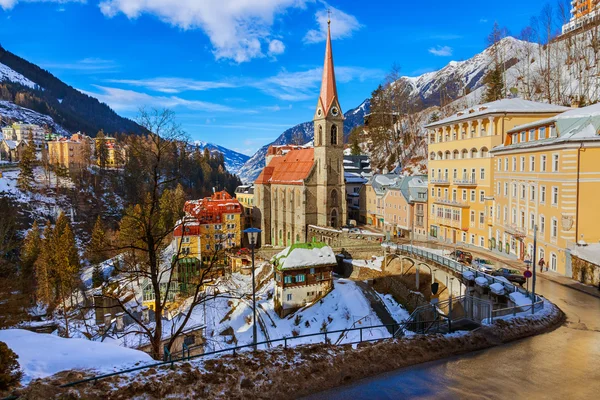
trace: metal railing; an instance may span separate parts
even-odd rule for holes
[[[477,180],[473,178],[464,178],[462,179],[454,179],[454,184],[460,186],[477,186]]]
[[[510,307],[500,309],[492,310],[490,318],[490,322],[492,322],[496,319],[502,317],[511,315],[515,316],[520,313],[527,312],[531,312],[533,307],[533,312],[538,311],[542,309],[544,301],[536,295],[536,302],[532,305],[533,304],[521,305],[517,305]]]
[[[345,334],[356,331],[360,332],[358,341],[340,343],[345,345],[376,341],[402,337],[406,328],[411,322],[412,315],[408,319],[400,323],[376,325],[367,327],[359,327],[294,336],[280,338],[242,345],[214,351],[190,356],[191,350],[200,346],[183,346],[181,353],[182,357],[174,358],[172,353],[165,346],[164,349],[163,361],[106,374],[95,376],[64,384],[59,387],[70,387],[99,380],[142,370],[164,366],[170,366],[172,369],[176,363],[204,357],[229,353],[235,356],[238,353],[256,347],[275,343],[286,348],[293,342],[303,338],[314,337],[322,337],[324,341],[315,343],[303,343],[306,344],[319,344],[317,343],[331,344],[332,336]],[[378,337],[374,338],[364,338],[364,331],[369,331],[384,328],[389,336]],[[389,334],[390,328],[393,333]]]

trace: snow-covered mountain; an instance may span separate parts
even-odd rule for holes
[[[195,141],[194,145],[203,151],[206,147],[212,154],[217,152],[222,154],[224,158],[227,171],[233,174],[239,174],[241,168],[250,158],[249,156],[234,151],[218,145],[202,141]]]
[[[11,102],[0,100],[0,125],[2,126],[9,120],[20,122],[35,124],[41,126],[47,125],[51,127],[55,133],[68,136],[69,132],[60,125],[55,122],[51,117],[26,108],[21,107]]]
[[[265,155],[270,145],[281,145],[293,143],[304,144],[313,140],[314,134],[314,126],[312,121],[299,124],[285,131],[274,141],[260,148],[240,169],[238,175],[244,183],[254,182],[265,166]],[[344,140],[346,141],[351,130],[355,127],[363,124],[364,117],[369,111],[370,105],[370,101],[368,98],[357,107],[348,111],[344,114],[345,118],[344,125]]]
[[[26,86],[30,88],[35,89],[38,85],[21,74],[13,70],[4,64],[0,63],[0,82],[7,81],[20,84]]]

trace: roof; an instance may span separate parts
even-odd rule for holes
[[[416,175],[414,176],[409,176],[404,178],[401,183],[400,188],[402,194],[405,198],[408,203],[417,201],[422,202],[427,202],[428,187],[427,176],[423,175]],[[421,198],[419,198],[419,194],[422,194]]]
[[[251,195],[254,194],[254,186],[253,184],[251,185],[241,185],[236,188],[235,191],[236,194],[247,194]]]
[[[385,194],[386,190],[393,186],[397,186],[399,187],[402,177],[396,174],[377,174],[370,178],[368,183],[372,186],[377,195],[381,195]]]
[[[550,118],[539,120],[535,122],[514,127],[507,133],[512,134],[517,132],[544,125],[554,124],[556,129],[557,136],[544,139],[506,145],[495,146],[490,152],[496,152],[504,150],[521,149],[560,144],[570,142],[593,141],[600,141],[600,103],[590,106],[577,109],[573,109]]]
[[[203,199],[187,201],[184,206],[184,211],[194,218],[198,220],[199,223],[204,224],[220,223],[223,222],[222,214],[241,214],[242,210],[242,206],[237,199],[233,198],[225,191],[215,192],[211,197],[207,197]]]
[[[328,28],[326,44],[326,48],[320,95],[319,99],[320,101],[325,115],[328,115],[330,108],[338,96],[337,93],[333,59],[331,42],[330,25],[328,20]]]
[[[3,140],[7,147],[12,150],[17,148],[21,143],[25,143],[23,141],[7,140]]]
[[[453,115],[444,119],[434,122],[425,126],[425,128],[430,128],[464,120],[468,120],[490,114],[511,113],[513,114],[561,113],[570,109],[567,107],[544,103],[530,101],[518,98],[512,98],[510,99],[503,99],[492,102],[474,106],[464,110],[460,111]]]
[[[273,158],[263,170],[255,182],[257,184],[283,184],[302,185],[309,175],[314,165],[314,148],[302,148],[304,149],[291,150],[284,155]]]
[[[311,243],[297,243],[288,247],[273,257],[271,261],[278,270],[298,269],[302,268],[322,266],[333,266],[337,263],[333,249],[324,243],[316,242]]]

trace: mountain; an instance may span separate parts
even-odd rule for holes
[[[128,133],[143,133],[144,129],[131,120],[121,117],[106,105],[66,84],[47,71],[19,57],[0,46],[0,99],[48,116],[52,118],[54,122],[70,132],[80,131],[93,136],[101,129],[110,134],[123,132]]]
[[[10,120],[33,124],[42,126],[46,125],[52,128],[54,132],[65,136],[69,134],[67,130],[58,124],[50,117],[29,109],[21,107],[11,102],[0,100],[0,125],[4,125],[5,120]]]
[[[221,146],[206,142],[202,141],[195,141],[194,145],[203,151],[206,147],[212,154],[217,152],[222,154],[224,158],[225,164],[227,171],[233,174],[237,175],[242,167],[250,158],[249,156],[234,151]]]
[[[313,140],[314,134],[314,126],[312,121],[308,121],[297,125],[285,131],[274,141],[262,147],[250,158],[245,163],[239,170],[238,174],[243,183],[253,182],[258,176],[265,166],[265,156],[269,146],[274,145],[283,145],[293,143],[304,144]],[[345,118],[344,125],[344,141],[347,141],[350,131],[355,127],[363,124],[364,117],[369,111],[370,101],[367,99],[357,107],[348,111],[344,114]]]

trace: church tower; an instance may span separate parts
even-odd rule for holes
[[[314,161],[316,165],[317,191],[317,225],[322,226],[330,226],[338,229],[346,223],[346,197],[343,166],[343,129],[344,117],[338,99],[335,77],[331,42],[330,25],[330,20],[328,20],[328,29],[324,64],[321,88],[316,110],[313,120],[314,124]]]

